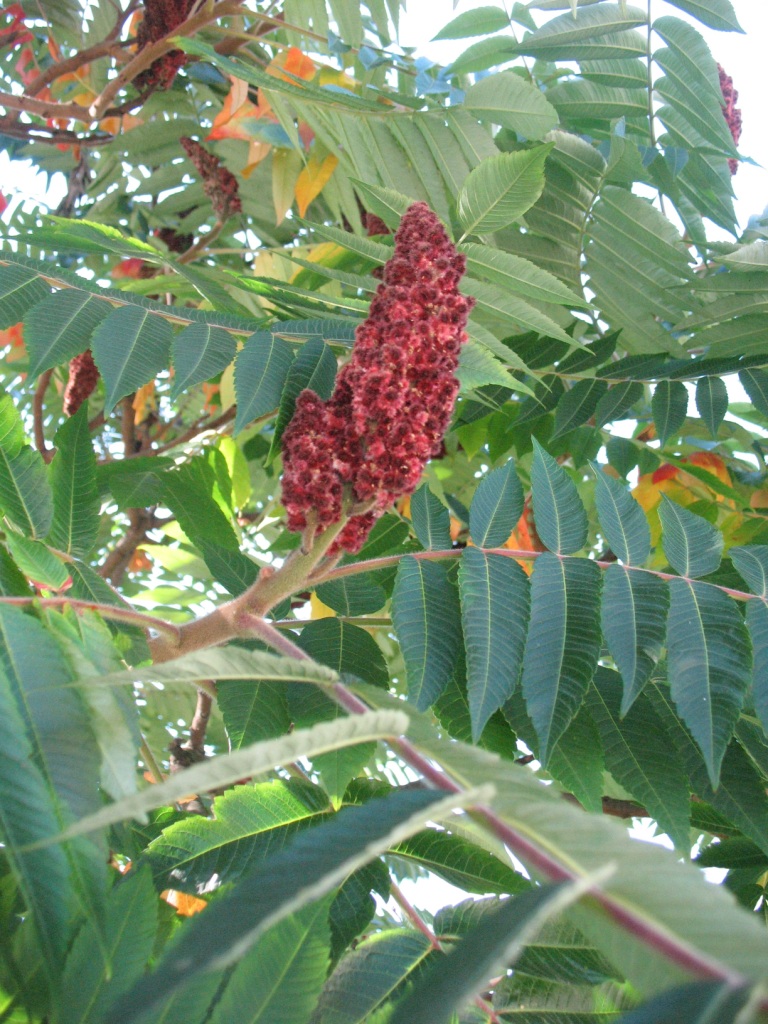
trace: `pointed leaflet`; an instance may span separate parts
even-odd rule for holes
[[[724,540],[720,531],[710,523],[669,499],[666,495],[662,494],[659,515],[663,531],[663,547],[670,564],[682,577],[700,577],[715,571],[720,564]]]
[[[616,384],[600,398],[595,409],[595,426],[601,427],[608,423],[622,418],[643,396],[643,386],[640,382],[624,381]]]
[[[587,422],[595,413],[599,401],[607,391],[608,386],[606,381],[596,378],[578,380],[571,389],[566,391],[556,410],[554,430],[552,439],[559,437]]]
[[[349,616],[370,614],[382,608],[387,599],[387,592],[377,583],[374,574],[367,573],[328,581],[316,588],[317,597],[340,615]]]
[[[61,290],[49,296],[28,311],[24,319],[24,340],[30,359],[29,375],[32,380],[46,370],[69,360],[89,348],[92,332],[111,311],[110,305],[99,297],[90,293],[73,288]]]
[[[50,295],[50,288],[37,272],[26,267],[11,264],[0,267],[0,330],[5,330],[20,322],[30,308]]]
[[[452,675],[461,640],[460,610],[455,585],[449,580],[447,568],[440,563],[406,556],[400,560],[392,601],[392,618],[405,662],[409,700],[420,710],[426,710],[441,694]]]
[[[751,680],[751,645],[744,621],[732,600],[719,590],[707,584],[674,579],[669,582],[671,598],[668,625],[668,669],[672,696],[681,717],[690,730],[704,757],[713,787],[717,787],[722,761]]]
[[[531,581],[531,615],[523,663],[522,686],[529,714],[540,741],[540,758],[543,764],[579,709],[596,666],[600,648],[600,633],[598,619],[600,571],[593,562],[585,559],[560,559],[551,553],[545,553],[536,561]]]
[[[601,470],[599,466],[593,463],[597,484],[595,497],[598,516],[603,533],[614,554],[626,565],[641,566],[649,556],[651,546],[650,529],[642,508],[627,489],[618,481]]]
[[[565,60],[571,44],[592,41],[603,35],[616,33],[630,29],[647,21],[646,11],[624,3],[603,3],[596,9],[587,8],[578,11],[578,18],[574,11],[557,16],[526,37],[523,45],[519,47],[520,53]]]
[[[278,408],[287,376],[295,357],[294,349],[287,341],[269,332],[259,331],[249,337],[236,359],[234,379],[237,408],[235,432],[241,431],[246,425]]]
[[[481,895],[490,892],[499,894],[521,892],[530,888],[531,883],[519,872],[484,848],[461,836],[442,830],[428,829],[417,833],[393,847],[391,852],[407,859],[412,860],[466,891]]]
[[[746,608],[746,620],[752,644],[753,654],[753,699],[756,712],[764,729],[768,730],[768,604],[765,599],[768,595],[768,546],[748,546],[731,548],[730,552],[734,565],[759,599],[748,601]]]
[[[85,558],[95,542],[100,520],[100,501],[96,479],[96,457],[91,444],[86,403],[58,429],[54,439],[56,452],[48,470],[53,497],[53,520],[48,538],[51,545],[68,554]]]
[[[666,443],[669,438],[677,433],[685,421],[687,415],[688,399],[688,393],[684,384],[679,381],[662,380],[656,385],[651,402],[651,409],[656,430],[662,446]]]
[[[486,121],[511,130],[528,140],[538,140],[558,124],[558,116],[556,110],[547,100],[544,92],[513,72],[508,71],[494,74],[477,82],[466,91],[463,107],[480,121]]]
[[[217,685],[217,701],[223,720],[231,750],[237,750],[263,739],[275,738],[290,731],[291,719],[285,697],[285,687],[277,682],[222,679]]]
[[[668,990],[621,1017],[621,1024],[675,1024],[683,1021],[687,1024],[737,1024],[750,1018],[744,1018],[743,1013],[747,1005],[751,1006],[752,993],[747,986],[736,987],[729,983],[717,981],[698,981]],[[688,2],[684,4],[679,0],[669,0],[675,5],[687,10],[696,9],[699,5]]]
[[[518,220],[540,197],[545,184],[544,163],[554,144],[546,144],[529,150],[512,153],[505,153],[483,160],[468,176],[456,200],[459,222],[465,234],[484,234],[499,230]]]
[[[482,478],[475,492],[469,511],[469,525],[472,539],[477,546],[483,548],[499,547],[505,543],[515,528],[523,511],[524,501],[523,489],[516,473],[514,460],[510,459],[505,465],[493,470]]]
[[[208,1020],[212,1024],[231,1024],[236,1021],[246,1024],[305,1024],[311,1016],[327,975],[330,957],[330,940],[329,911],[333,896],[328,896],[312,903],[274,925],[262,935],[234,969],[221,996]]]
[[[539,301],[579,307],[587,306],[586,301],[549,272],[542,269],[529,260],[490,246],[464,242],[458,249],[467,256],[467,274],[483,277],[511,291],[523,296],[530,301]]]
[[[768,372],[757,367],[756,369],[744,370],[739,373],[739,379],[753,404],[756,410],[764,415],[768,415]]]
[[[5,449],[0,447],[0,511],[14,527],[30,538],[37,538],[47,535],[53,516],[52,496],[41,454],[25,443],[14,456],[8,456]]]
[[[321,338],[313,337],[303,344],[288,372],[278,411],[270,454],[270,459],[277,453],[283,432],[293,416],[296,399],[304,389],[313,390],[320,398],[328,400],[333,390],[337,366],[336,358],[331,349]]]
[[[588,812],[602,813],[602,801],[605,767],[602,743],[597,728],[587,707],[583,705],[553,749],[548,762],[548,772],[565,790],[573,795]]]
[[[450,516],[448,510],[438,497],[433,494],[427,483],[423,483],[412,495],[410,505],[410,514],[416,536],[425,549],[447,549],[451,548],[450,525]]]
[[[487,35],[498,31],[509,26],[509,19],[504,11],[500,7],[487,6],[464,12],[451,21],[434,36],[432,41],[451,39],[461,39],[477,35]]]
[[[438,817],[456,804],[456,797],[441,800],[435,792],[400,791],[358,807],[348,807],[331,816],[329,820],[299,835],[292,844],[242,879],[237,886],[188,923],[182,934],[160,961],[156,969],[121,998],[106,1018],[107,1024],[127,1024],[185,983],[190,973],[216,971],[238,960],[267,928],[334,888],[351,872],[391,845],[417,830],[432,816]]]
[[[768,598],[768,546],[760,545],[749,545],[741,547],[734,547],[730,549],[729,553],[737,570],[747,583],[751,591],[763,599]]]
[[[239,543],[232,524],[213,495],[215,487],[215,471],[203,457],[195,457],[177,469],[163,475],[163,502],[175,515],[181,528],[193,544],[200,544],[204,551],[206,544],[214,543],[232,551],[238,551]]]
[[[333,669],[341,674],[354,675],[371,684],[385,687],[389,686],[389,675],[386,662],[379,646],[368,631],[334,617],[310,621],[301,632],[298,642],[302,649],[316,661]]]
[[[135,869],[115,883],[107,902],[103,944],[92,925],[87,924],[80,929],[67,958],[59,990],[56,996],[57,1024],[90,1024],[101,1020],[108,1006],[143,974],[152,954],[158,922],[158,905],[149,870]]]
[[[622,696],[621,680],[617,673],[599,667],[587,696],[587,705],[600,732],[608,770],[616,781],[643,805],[680,850],[687,854],[689,846],[689,786],[681,764],[671,753],[671,739],[646,695],[639,695],[632,708],[623,719],[620,705]]]
[[[704,421],[712,437],[716,437],[720,426],[728,409],[728,392],[726,384],[720,377],[709,376],[700,378],[696,386],[696,404],[698,413]]]
[[[503,286],[473,278],[465,277],[462,282],[462,292],[475,298],[476,314],[485,314],[503,328],[514,327],[559,340],[572,346],[579,344],[558,325],[553,319],[538,308],[519,297],[508,293]],[[520,368],[514,364],[514,357],[511,351],[507,362],[514,368]],[[494,353],[498,354],[499,342],[494,347]],[[468,347],[464,344],[462,352]],[[479,340],[483,342],[483,336]]]
[[[210,379],[227,367],[235,357],[236,341],[230,333],[221,329],[204,324],[191,324],[175,336],[172,342],[174,375],[171,397],[172,401],[176,400],[185,390]]]
[[[607,645],[624,682],[624,693],[620,714],[626,714],[648,680],[661,655],[664,642],[669,601],[669,593],[666,582],[648,573],[628,571],[616,565],[608,566],[603,578],[602,605],[602,628]]]
[[[532,497],[537,532],[544,543],[550,550],[560,554],[573,554],[586,544],[588,527],[587,516],[575,485],[569,475],[541,446],[534,437],[533,441],[534,455],[531,473]]]
[[[717,30],[743,32],[730,0],[669,0],[672,6],[684,11],[709,27]]]
[[[168,367],[173,332],[170,324],[164,319],[139,306],[125,306],[112,311],[99,325],[92,336],[91,347],[94,359],[104,381],[105,389],[105,412],[111,411],[119,400],[151,381],[162,370]]]
[[[65,587],[69,578],[68,566],[45,543],[29,539],[13,532],[9,532],[6,537],[6,544],[16,564],[26,578],[36,585],[59,591]]]
[[[521,665],[529,612],[529,587],[527,575],[514,560],[501,555],[488,554],[476,548],[467,547],[463,552],[459,570],[462,622],[466,648],[467,672],[467,687],[472,727],[473,742],[477,742],[490,716],[503,705],[515,688]]]
[[[526,940],[534,935],[548,918],[562,911],[580,896],[578,883],[541,886],[508,900],[498,908],[483,915],[478,925],[463,937],[451,954],[438,960],[394,1012],[390,1024],[430,1024],[449,1020],[452,1013],[463,1007],[487,982],[489,978],[502,971],[519,955]]]

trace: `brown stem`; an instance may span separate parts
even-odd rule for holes
[[[14,110],[36,115],[47,119],[52,118],[57,118],[80,121],[89,124],[94,119],[90,116],[88,108],[76,103],[66,103],[50,100],[40,100],[24,95],[16,95],[0,92],[0,105],[7,110]]]
[[[29,97],[33,97],[39,94],[49,84],[62,76],[76,71],[85,65],[95,60],[106,57],[111,57],[117,60],[123,59],[127,60],[131,55],[111,32],[106,39],[76,53],[68,58],[58,61],[39,73],[25,88],[25,94]]]
[[[158,455],[175,448],[192,440],[203,433],[214,431],[234,419],[236,412],[236,408],[232,407],[214,419],[204,419],[196,421],[192,426],[171,441],[152,450],[152,455]],[[146,454],[142,451],[125,453],[125,458],[131,458]]]
[[[142,629],[151,629],[161,633],[166,633],[175,638],[179,636],[179,627],[165,620],[127,608],[67,597],[12,597],[0,596],[0,604],[7,604],[21,607],[33,604],[37,607],[70,607],[78,611],[89,611],[96,612],[103,618],[136,626]]]
[[[200,236],[196,242],[185,252],[178,258],[177,263],[182,264],[186,264],[191,262],[199,256],[214,241],[218,238],[224,227],[224,222],[218,220],[209,232]]]
[[[98,132],[88,135],[80,135],[76,132],[68,129],[55,128],[44,125],[22,123],[11,116],[0,116],[0,132],[10,137],[52,145],[69,144],[75,144],[87,147],[92,147],[105,145],[113,140],[114,136],[107,133]]]
[[[403,911],[406,916],[418,931],[427,938],[434,950],[442,951],[442,946],[434,933],[410,903],[402,892],[397,884],[391,878],[390,883],[390,891],[392,896]]]
[[[111,582],[113,586],[118,587],[122,582],[125,573],[136,550],[146,538],[148,531],[154,527],[154,517],[145,509],[134,508],[126,510],[129,521],[129,528],[98,570],[98,574],[103,578]]]
[[[205,737],[213,703],[213,697],[207,692],[201,689],[197,692],[197,703],[190,727],[190,734],[187,745],[192,750],[204,751]],[[215,687],[213,682],[209,680],[209,685]]]
[[[44,398],[54,370],[50,369],[41,374],[33,398],[33,425],[35,444],[45,463],[50,463],[54,456],[56,450],[47,448],[44,430]]]

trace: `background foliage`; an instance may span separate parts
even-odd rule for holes
[[[413,59],[395,43],[400,0],[116,4],[23,0],[2,10],[0,124],[7,153],[68,177],[68,191],[55,215],[15,207],[6,218],[0,258],[3,397],[0,401],[0,833],[0,1017],[8,1022],[435,1022],[752,1021],[765,1017],[765,887],[768,876],[768,484],[768,228],[739,235],[732,205],[739,123],[732,88],[691,19],[720,31],[741,31],[728,0],[625,3],[547,0],[461,13],[438,34],[467,44],[449,68]],[[475,298],[453,425],[419,488],[380,519],[360,554],[334,562],[283,528],[279,441],[303,387],[328,397],[392,249],[391,233],[413,200],[429,202],[468,260],[461,290]],[[433,913],[410,906],[401,882],[433,875],[457,885],[467,898]],[[630,839],[625,825],[636,818],[667,838],[674,852]],[[736,374],[751,402],[733,402],[726,380]]]

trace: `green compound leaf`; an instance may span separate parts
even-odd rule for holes
[[[513,559],[468,547],[464,550],[459,569],[462,622],[466,646],[467,687],[472,727],[473,742],[477,742],[489,718],[511,695],[516,686],[522,659],[529,613],[529,587],[527,575]]]
[[[530,888],[530,882],[521,874],[488,851],[464,838],[446,831],[428,829],[417,833],[392,848],[392,852],[416,862],[441,876],[447,881],[468,891],[480,895],[492,892],[497,894],[522,892]]]
[[[24,341],[30,357],[30,378],[34,379],[42,372],[71,359],[88,348],[94,330],[110,312],[110,305],[91,293],[72,288],[59,291],[49,296],[28,311],[24,319]]]
[[[239,432],[252,421],[268,414],[278,408],[287,376],[295,357],[294,349],[287,341],[269,332],[261,331],[249,336],[235,363],[234,383],[237,405],[235,432]]]
[[[658,436],[662,447],[669,438],[677,433],[685,421],[687,415],[688,401],[688,393],[684,384],[679,381],[662,380],[656,386],[651,402],[651,409]]]
[[[599,466],[593,463],[597,484],[595,497],[598,516],[603,533],[614,554],[626,565],[640,566],[644,563],[650,554],[651,544],[650,530],[646,517],[640,505],[620,482],[602,471]]]
[[[392,618],[405,661],[409,700],[420,710],[426,710],[441,694],[452,676],[461,641],[461,622],[458,596],[454,584],[448,579],[448,571],[443,564],[406,556],[400,561],[392,601]]]
[[[0,448],[0,511],[10,523],[26,536],[32,539],[47,536],[53,517],[53,499],[43,460],[40,453],[25,443],[15,455],[9,457],[4,449]]]
[[[125,306],[110,313],[97,327],[92,337],[91,348],[95,361],[105,385],[105,412],[111,411],[119,400],[148,383],[162,370],[168,367],[173,333],[171,326],[164,318],[152,315],[149,310],[138,306]]]
[[[721,377],[701,377],[696,384],[696,406],[700,416],[704,421],[712,437],[716,437],[720,426],[728,410],[728,392],[727,387]]]
[[[6,330],[21,321],[29,309],[50,295],[50,288],[35,271],[22,266],[10,264],[0,268],[0,330]]]
[[[734,547],[730,549],[729,553],[736,568],[747,583],[751,591],[762,598],[768,598],[768,546],[762,545],[747,545],[749,546]]]
[[[544,164],[554,144],[547,144],[530,150],[513,153],[502,153],[484,160],[469,174],[457,198],[458,218],[465,235],[495,232],[518,220],[540,197],[544,188]]]
[[[625,413],[629,411],[642,397],[644,392],[643,386],[640,382],[624,381],[615,385],[599,399],[594,413],[596,427],[602,427],[607,423],[622,419]]]
[[[414,530],[419,541],[425,549],[445,550],[451,547],[450,528],[450,516],[447,508],[429,488],[428,484],[424,483],[414,493],[411,498],[410,511]]]
[[[552,439],[559,437],[587,422],[595,413],[600,400],[606,394],[608,386],[606,381],[598,378],[579,380],[565,394],[563,398],[558,404],[555,416],[555,425]]]
[[[606,570],[603,580],[602,606],[602,628],[607,645],[624,682],[624,693],[620,714],[626,714],[645,685],[661,656],[666,630],[666,621],[669,604],[669,593],[665,581],[644,572],[630,572],[613,564]]]
[[[751,645],[745,624],[734,602],[719,590],[707,584],[674,579],[669,582],[671,596],[668,635],[668,667],[672,697],[683,720],[690,730],[703,755],[713,788],[717,789],[721,764],[751,680]]]
[[[539,140],[549,131],[557,126],[558,116],[556,111],[546,98],[545,93],[513,72],[501,72],[476,82],[466,92],[463,108],[469,111],[479,120],[502,126],[530,140]]]
[[[510,459],[505,465],[492,471],[482,478],[473,497],[469,512],[469,526],[472,539],[477,546],[483,548],[491,548],[503,545],[507,540],[517,524],[523,511],[524,497],[522,486],[516,473],[514,460]]]
[[[739,373],[739,379],[753,404],[756,410],[764,415],[768,415],[768,372],[758,368],[748,370],[744,370]]]
[[[285,429],[293,416],[296,400],[301,392],[306,389],[312,390],[322,399],[328,399],[333,391],[337,365],[336,359],[331,348],[320,338],[314,337],[304,343],[288,371],[275,425],[273,439],[269,458],[273,459],[279,449],[280,440]]]
[[[541,539],[550,550],[560,554],[571,554],[583,547],[587,540],[588,526],[586,513],[575,485],[569,475],[533,438],[534,455],[531,478],[533,506],[537,531]]]
[[[536,560],[531,581],[531,614],[522,672],[522,688],[530,717],[539,739],[541,760],[544,765],[550,753],[578,711],[596,667],[600,648],[598,617],[601,578],[599,568],[591,561],[584,559],[561,559],[551,553],[545,553]]]
[[[175,373],[171,394],[171,401],[175,400],[188,389],[210,379],[225,369],[234,359],[236,351],[236,343],[234,337],[228,332],[218,328],[203,324],[191,324],[174,337],[172,346],[173,364]]]
[[[730,0],[669,0],[672,6],[684,11],[709,27],[717,30],[743,32]]]
[[[659,515],[663,531],[663,547],[670,564],[682,577],[701,577],[713,572],[719,567],[724,543],[722,534],[710,523],[662,495]]]
[[[639,695],[626,715],[621,709],[622,685],[618,673],[599,667],[587,697],[587,706],[599,729],[605,753],[606,766],[616,780],[637,800],[643,804],[678,848],[687,854],[689,845],[689,786],[681,764],[671,751],[671,740],[652,704],[644,694]]]

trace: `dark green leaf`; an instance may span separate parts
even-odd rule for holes
[[[21,321],[30,308],[50,295],[50,288],[34,270],[11,264],[0,267],[0,330],[6,330]]]
[[[621,562],[626,565],[639,566],[645,562],[650,552],[651,544],[650,529],[642,508],[627,489],[618,481],[593,464],[596,476],[597,486],[595,495],[597,511],[602,531],[611,549]]]
[[[221,329],[202,324],[191,324],[173,338],[173,363],[175,372],[171,394],[171,400],[175,400],[188,389],[213,377],[227,367],[235,357],[236,345],[233,335]]]
[[[601,427],[608,423],[621,419],[643,396],[643,387],[640,382],[622,381],[613,386],[600,399],[595,410],[595,423],[597,427]]]
[[[746,620],[753,651],[753,698],[755,710],[764,728],[768,730],[768,607],[763,599],[748,602],[746,612]]]
[[[321,399],[328,399],[333,391],[337,365],[335,356],[329,346],[320,338],[310,338],[302,347],[288,371],[276,421],[271,454],[276,453],[283,432],[292,418],[297,397],[305,389],[313,390]]]
[[[470,532],[473,540],[478,547],[487,548],[499,547],[505,543],[516,526],[523,511],[524,496],[521,484],[515,470],[514,460],[510,459],[505,465],[492,471],[482,478],[473,498],[469,513]]]
[[[150,315],[149,310],[136,306],[124,306],[113,311],[99,324],[92,336],[91,347],[94,359],[104,381],[106,393],[105,400],[105,412],[111,411],[118,401],[149,382],[162,370],[168,367],[172,337],[171,325],[159,316]]]
[[[206,540],[204,536],[196,534],[195,543],[214,579],[218,582],[234,597],[241,594],[256,581],[260,570],[259,564],[250,558],[240,550]]]
[[[26,444],[14,456],[8,457],[5,450],[0,447],[0,510],[10,522],[28,538],[44,537],[49,531],[53,516],[53,500],[41,454]]]
[[[667,613],[669,605],[669,591],[664,581],[655,576],[641,572],[629,572],[617,566],[609,566],[603,577],[602,610],[601,621],[606,642],[624,682],[624,693],[620,714],[626,714],[645,685],[661,656],[666,630]]]
[[[523,663],[522,686],[529,714],[540,741],[540,758],[543,764],[578,711],[596,667],[600,644],[598,613],[601,580],[600,571],[593,562],[585,559],[561,559],[549,552],[536,559],[532,577],[531,616]]]
[[[623,718],[621,709],[622,687],[619,674],[600,667],[587,697],[587,704],[600,732],[606,756],[606,767],[619,784],[643,805],[680,850],[687,854],[689,846],[689,786],[679,760],[670,754],[671,740],[662,722],[646,695],[640,694]]]
[[[539,140],[558,123],[557,113],[547,99],[545,92],[509,70],[479,80],[467,90],[463,106],[479,120],[502,126],[529,140]]]
[[[751,545],[740,547],[732,547],[729,552],[734,565],[746,582],[753,593],[764,598],[768,597],[768,546],[760,545]]]
[[[392,602],[392,617],[405,662],[409,698],[419,710],[425,710],[439,697],[452,675],[461,640],[460,610],[456,589],[449,579],[447,570],[443,564],[406,556],[400,561]]]
[[[289,371],[295,359],[293,347],[286,341],[274,334],[260,330],[248,338],[235,363],[234,383],[237,400],[237,409],[235,432],[239,432],[249,423],[277,409]]]
[[[719,1024],[737,1024],[742,1019],[741,1013],[750,998],[750,991],[745,988],[735,988],[728,983],[716,981],[699,981],[673,989],[655,997],[638,1008],[622,1016],[620,1024],[680,1024],[683,1020],[688,1024],[708,1024],[715,1021]],[[669,0],[677,6],[688,8],[695,5],[688,2],[684,4],[679,0]]]
[[[192,543],[200,541],[202,549],[209,543],[218,544],[227,549],[238,550],[239,544],[231,523],[214,497],[215,485],[215,475],[210,463],[203,458],[197,456],[179,468],[163,476],[163,501],[174,513],[181,527]]]
[[[379,849],[417,829],[436,802],[436,794],[425,791],[401,791],[362,806],[345,808],[323,823],[298,836],[286,849],[243,878],[235,888],[208,908],[204,914],[190,920],[183,934],[160,961],[153,974],[146,976],[114,1005],[106,1019],[111,1024],[126,1024],[185,984],[190,972],[206,972],[223,968],[241,957],[268,927],[292,913],[303,904],[317,898],[338,884],[348,873],[376,854]]]
[[[448,510],[429,488],[428,484],[424,482],[414,493],[411,498],[410,512],[414,530],[419,541],[425,549],[445,550],[451,548],[450,525],[450,516]]]
[[[686,419],[688,403],[688,394],[685,385],[679,381],[662,380],[656,386],[651,402],[651,407],[654,423],[662,447],[668,439],[679,431]]]
[[[100,502],[96,480],[96,459],[91,442],[88,424],[87,407],[85,403],[77,413],[63,424],[56,433],[54,441],[56,453],[50,465],[49,476],[53,499],[53,519],[48,540],[54,547],[69,554],[85,557],[95,542],[100,520]]]
[[[716,571],[720,564],[723,546],[723,537],[719,530],[704,519],[662,495],[659,513],[663,531],[663,545],[665,553],[675,571],[685,577],[700,577]]]
[[[758,368],[743,370],[739,373],[739,379],[753,404],[756,410],[764,415],[768,415],[768,372]]]
[[[533,438],[534,456],[531,472],[532,498],[537,531],[543,542],[550,550],[559,554],[571,554],[583,547],[587,539],[588,523],[584,508],[575,485],[569,475]]]
[[[594,415],[599,402],[607,391],[607,382],[598,378],[579,380],[565,394],[563,398],[558,404],[555,416],[555,426],[552,438],[559,437],[585,423]]]
[[[488,893],[517,893],[530,889],[531,883],[506,863],[486,850],[464,838],[447,832],[430,829],[419,832],[393,847],[392,852],[412,860],[441,876],[447,881],[470,892],[482,895]]]
[[[501,555],[488,554],[476,548],[465,548],[459,569],[462,623],[466,647],[468,700],[472,722],[473,741],[477,742],[492,714],[503,705],[516,687],[522,659],[529,613],[529,588],[527,575],[514,560]]]
[[[309,622],[302,630],[298,641],[303,650],[315,660],[336,670],[341,674],[351,674],[375,686],[388,687],[389,675],[383,655],[375,640],[366,630],[332,617]]]
[[[704,757],[713,787],[717,787],[721,764],[751,679],[751,646],[744,621],[732,600],[715,588],[706,584],[675,579],[669,582],[671,596],[668,629],[668,666],[672,695],[681,717],[690,730]]]
[[[331,951],[333,961],[337,960],[347,949],[354,938],[364,931],[376,912],[377,904],[371,892],[376,891],[384,900],[389,898],[391,883],[389,871],[383,860],[377,859],[352,874],[341,886],[332,902],[329,915],[331,934]]]
[[[30,378],[35,378],[42,372],[69,360],[89,348],[91,336],[96,328],[111,310],[109,304],[90,293],[76,289],[64,289],[50,295],[27,312],[24,319],[24,341],[30,356]]]
[[[238,750],[259,740],[275,738],[288,732],[291,724],[291,719],[286,701],[284,685],[268,681],[221,680],[217,685],[217,699],[232,750]]]
[[[603,750],[600,735],[586,706],[582,706],[555,746],[549,758],[548,773],[579,801],[586,810],[595,813],[602,813],[603,782],[605,769]]]
[[[360,574],[327,581],[316,588],[317,595],[320,600],[339,614],[349,616],[370,614],[381,609],[386,602],[387,594],[372,574]]]
[[[712,437],[716,437],[720,426],[728,409],[728,392],[727,387],[721,377],[701,377],[697,382],[696,393],[696,406]]]

